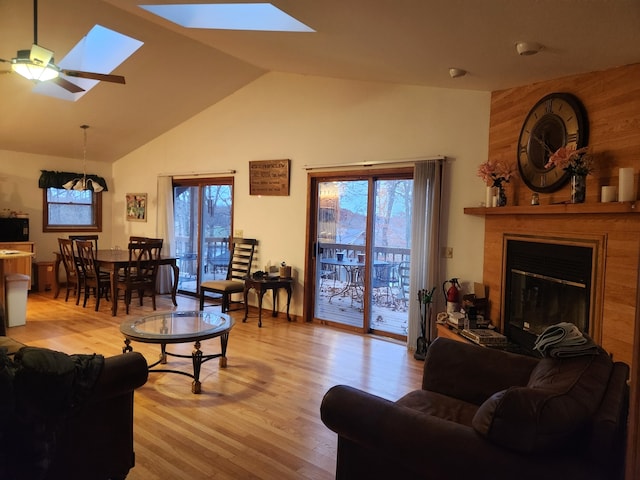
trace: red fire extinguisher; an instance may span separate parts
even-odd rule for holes
[[[443,283],[443,292],[446,302],[447,309],[447,313],[451,313],[459,310],[459,293],[461,288],[457,278],[453,278],[450,280],[448,280]],[[449,289],[446,288],[447,284],[450,284]]]

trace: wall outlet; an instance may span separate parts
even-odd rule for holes
[[[443,247],[442,250],[442,257],[445,258],[449,258],[449,259],[453,258],[453,248],[451,247]]]
[[[243,230],[234,230],[234,237],[237,238],[243,238]]]

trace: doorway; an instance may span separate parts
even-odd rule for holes
[[[180,271],[178,283],[178,292],[195,296],[199,294],[199,286],[204,281],[226,278],[227,268],[229,260],[229,247],[228,240],[232,231],[233,207],[233,178],[174,179],[174,226],[176,246],[176,254]]]
[[[398,169],[372,172],[344,172],[328,174],[310,174],[309,243],[312,261],[308,262],[305,297],[311,299],[307,304],[307,314],[316,321],[356,331],[372,333],[404,340],[407,334],[409,298],[406,297],[411,249],[411,211],[413,187],[413,168]]]

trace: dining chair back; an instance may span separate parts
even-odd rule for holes
[[[258,242],[256,239],[236,238],[231,239],[231,251],[227,271],[227,275],[225,280],[214,280],[202,282],[200,286],[200,310],[204,310],[205,293],[213,293],[221,296],[221,302],[222,312],[225,313],[229,311],[231,303],[231,295],[235,293],[244,293],[244,280],[249,277],[256,246]],[[243,303],[239,301],[234,303]]]
[[[93,244],[93,251],[95,256],[98,249],[98,235],[94,234],[89,235],[85,234],[83,235],[69,235],[69,239],[73,241],[74,245],[77,240],[87,241],[91,241]],[[82,277],[82,266],[80,264],[80,260],[77,254],[77,248],[74,253],[78,272],[80,275]],[[82,279],[81,277],[81,283]]]
[[[91,241],[93,245],[93,249],[94,253],[98,251],[98,239],[99,239],[98,235],[69,235],[69,239],[73,241],[80,240],[87,241]]]
[[[66,275],[66,290],[65,301],[68,301],[70,292],[74,291],[76,298],[76,305],[79,304],[80,297],[82,276],[74,250],[73,241],[67,238],[58,238],[60,255]]]
[[[383,304],[382,298],[384,297],[384,304],[389,304],[393,302],[394,298],[393,292],[395,287],[397,287],[399,283],[398,272],[398,265],[391,263],[384,263],[379,265],[373,264],[374,274],[372,285],[374,299],[377,304]]]
[[[128,264],[118,278],[114,298],[115,305],[114,310],[117,314],[117,297],[120,290],[124,290],[124,297],[126,312],[128,315],[133,291],[138,293],[140,307],[143,305],[143,298],[147,292],[152,300],[152,308],[156,311],[157,277],[163,243],[162,239],[145,238],[141,237],[130,242],[128,246],[129,260]]]
[[[400,285],[400,300],[407,306],[409,305],[409,301],[411,297],[410,290],[410,264],[407,262],[401,262],[398,267],[398,274]]]
[[[130,236],[129,239],[129,243],[136,243],[145,242],[151,239],[149,237],[137,236]]]
[[[101,272],[95,259],[94,240],[75,240],[76,249],[82,274],[84,293],[83,307],[85,307],[91,291],[93,291],[96,298],[95,310],[98,311],[101,297],[109,298],[110,284],[110,278],[108,272]]]

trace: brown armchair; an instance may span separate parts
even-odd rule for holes
[[[430,346],[425,361],[422,389],[411,392],[395,402],[343,385],[333,387],[326,394],[320,407],[323,423],[338,434],[337,479],[385,479],[392,478],[501,480],[555,479],[610,480],[622,478],[625,452],[626,421],[628,409],[628,365],[614,361],[603,351],[596,355],[560,359],[527,357],[438,337]]]
[[[26,347],[9,356],[0,351],[0,442],[4,445],[0,452],[0,478],[8,480],[36,479],[41,480],[109,480],[124,479],[135,463],[133,444],[133,412],[134,390],[146,382],[148,374],[147,364],[143,356],[134,352],[106,358],[93,355],[67,355],[49,350]]]

